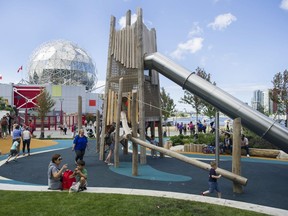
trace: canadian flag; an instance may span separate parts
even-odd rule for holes
[[[21,71],[22,69],[23,71],[23,67],[22,66],[18,68],[20,69],[17,70],[17,73]]]
[[[0,80],[2,80],[2,75],[0,73]]]

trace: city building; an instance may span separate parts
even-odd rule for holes
[[[27,80],[21,80],[21,82],[17,84],[11,83],[0,83],[0,96],[10,105],[18,110],[19,116],[23,119],[23,113],[27,114],[28,112],[29,117],[38,115],[37,114],[35,107],[37,107],[37,97],[41,92],[44,87],[56,102],[49,116],[54,116],[58,118],[77,114],[78,112],[78,96],[81,96],[82,100],[82,114],[95,114],[97,110],[102,111],[102,95],[93,92],[97,82],[97,78],[95,66],[91,58],[84,49],[71,42],[62,40],[58,40],[42,44],[31,56],[27,68]]]

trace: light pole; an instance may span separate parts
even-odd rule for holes
[[[61,104],[60,111],[60,124],[63,125],[63,111],[62,106],[64,99],[65,98],[61,98],[59,99]]]

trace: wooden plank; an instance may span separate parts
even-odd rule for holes
[[[137,137],[137,125],[138,127],[136,120],[136,108],[137,100],[136,102],[137,97],[137,93],[135,90],[132,94],[132,107],[131,118],[132,130],[133,128],[132,135],[136,137]],[[132,156],[132,174],[133,176],[137,176],[138,174],[138,147],[137,143],[133,142]],[[126,130],[125,131],[126,133]]]
[[[118,96],[117,107],[115,111],[116,115],[116,125],[115,138],[114,155],[114,166],[115,168],[119,167],[119,145],[120,141],[119,137],[120,127],[120,118],[121,110],[122,100],[123,82],[123,78],[122,76],[119,80],[119,87]],[[116,100],[115,103],[116,105]]]
[[[127,118],[128,122],[131,122],[131,99],[132,93],[130,92],[128,92],[128,96],[127,97],[128,99],[127,104],[128,102],[127,111]]]

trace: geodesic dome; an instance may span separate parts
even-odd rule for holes
[[[57,85],[85,85],[87,90],[91,90],[97,82],[95,66],[91,58],[84,49],[80,48],[75,44],[69,41],[61,40],[49,42],[43,44],[38,48],[34,52],[30,58],[28,66],[28,70],[29,82],[32,84],[42,84],[51,83]]]

